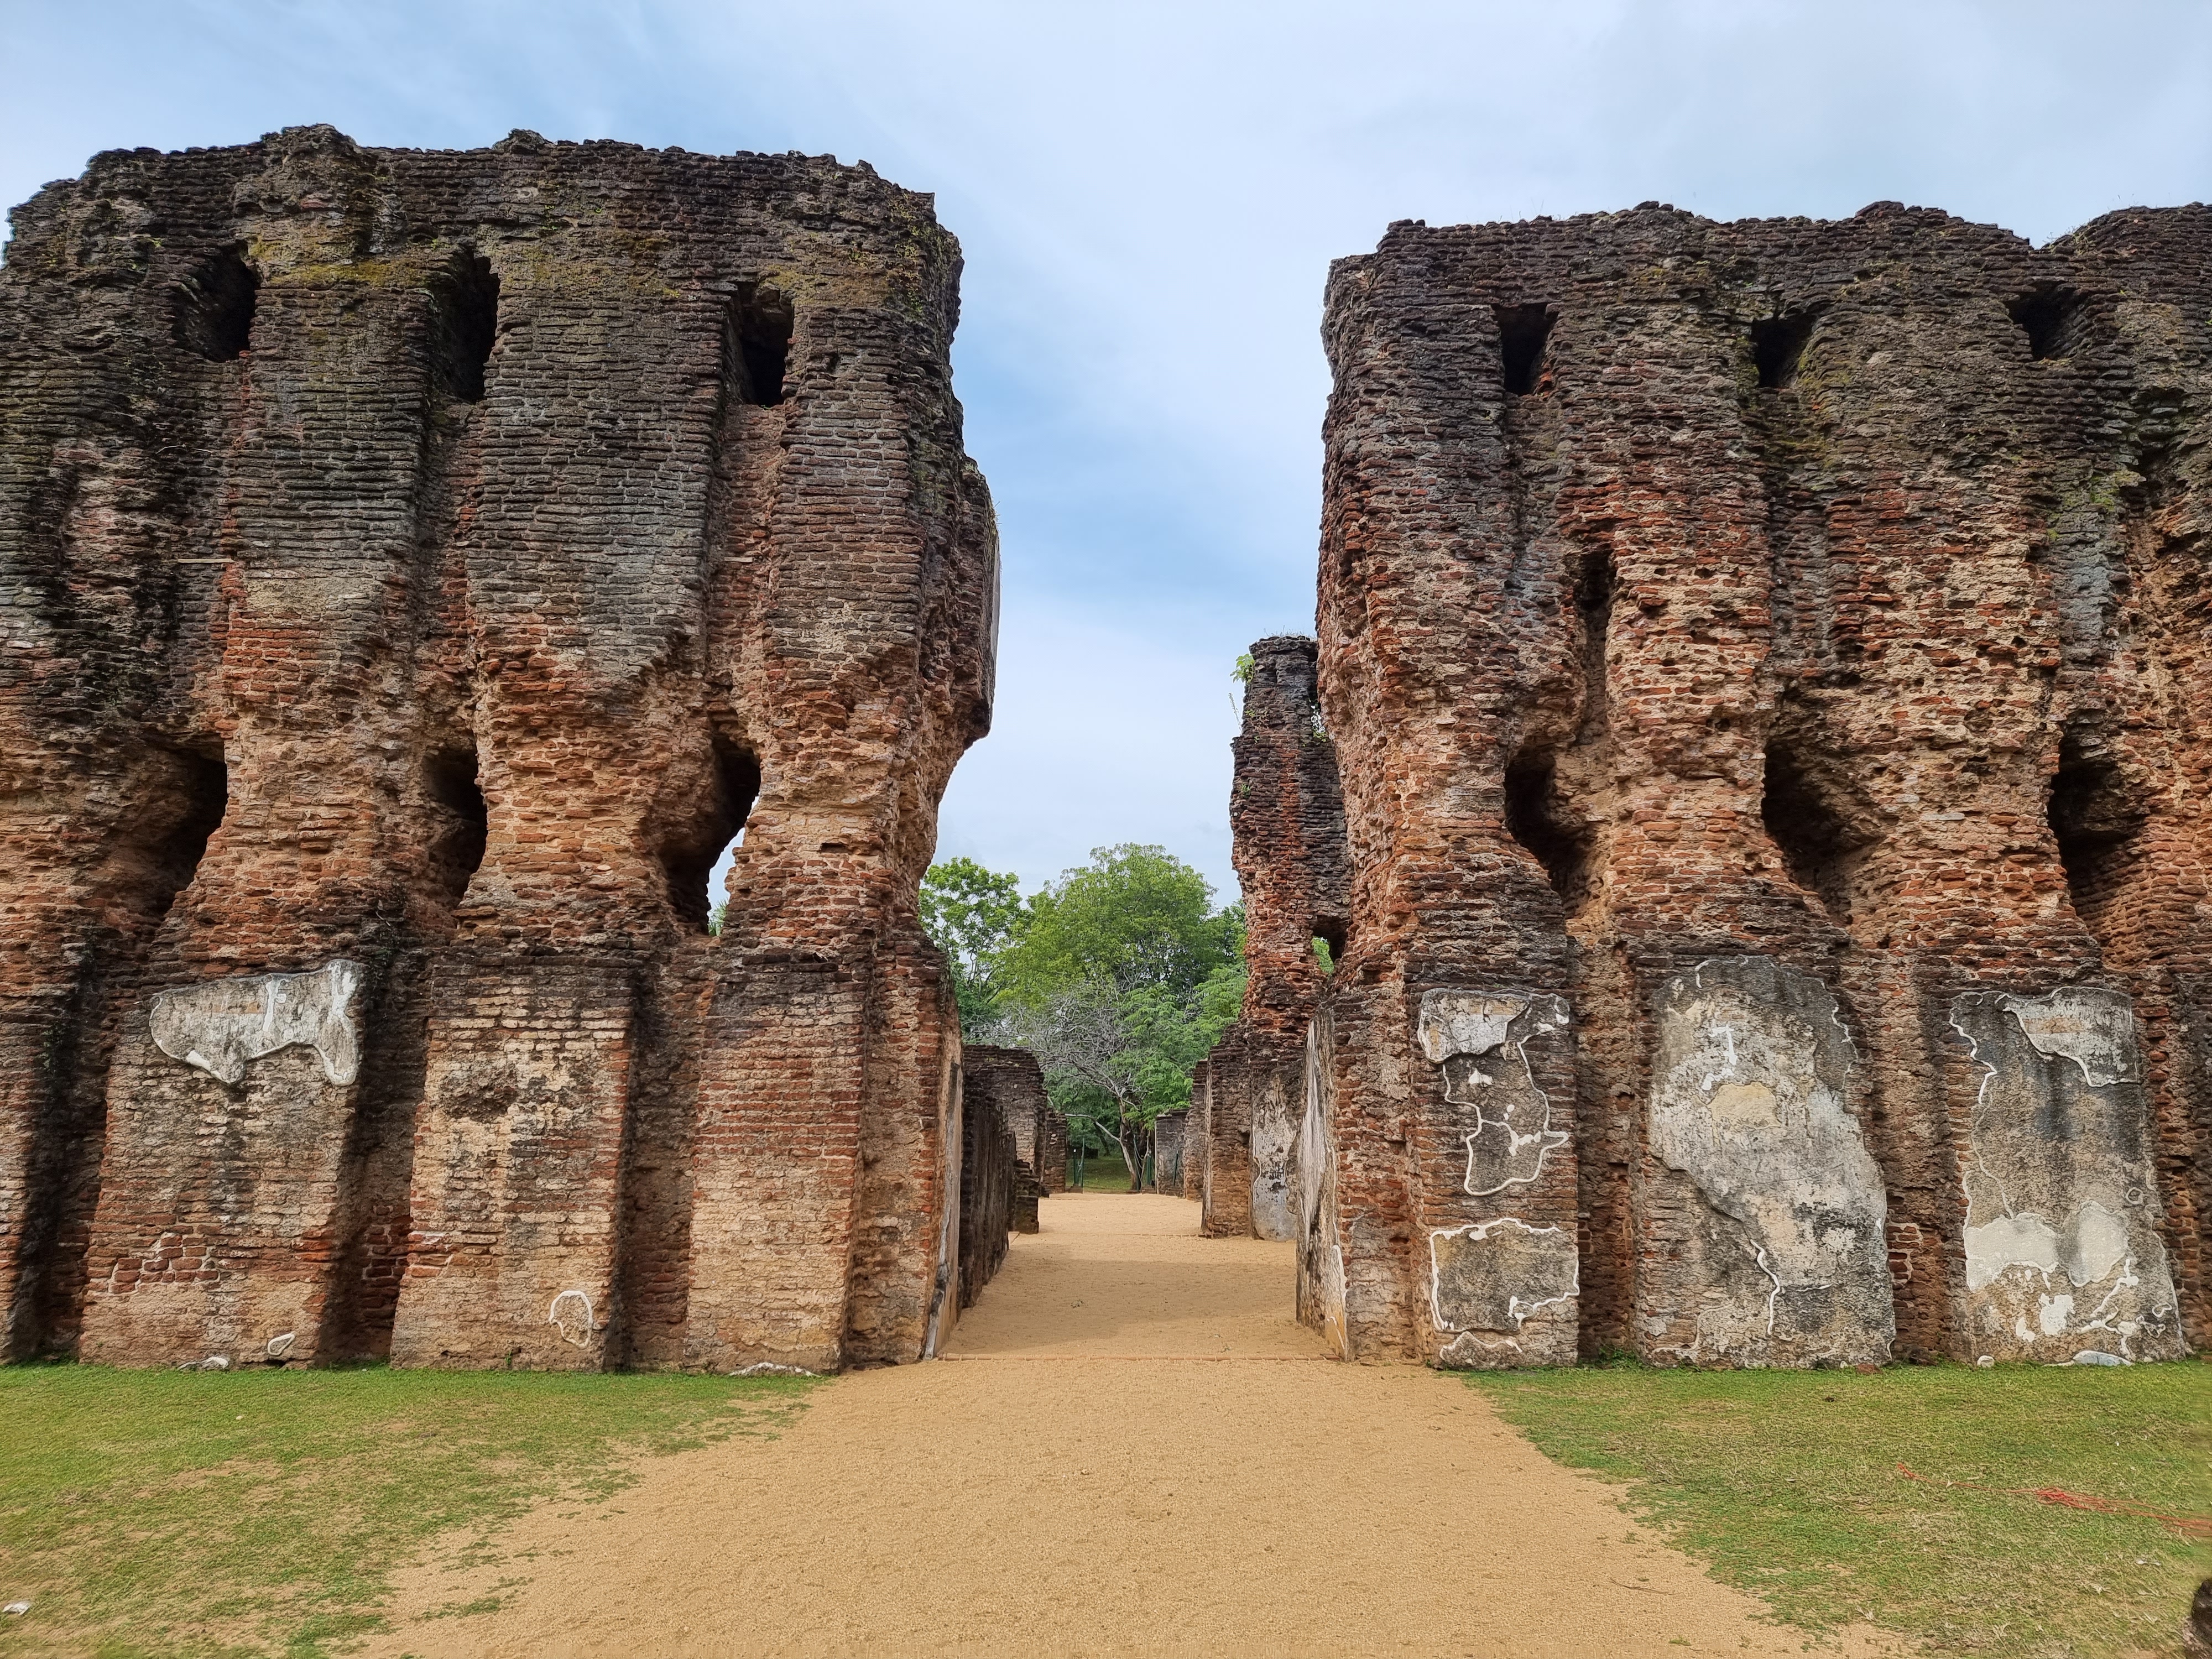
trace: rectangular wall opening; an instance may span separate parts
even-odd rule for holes
[[[1508,395],[1522,396],[1536,393],[1544,378],[1547,344],[1556,317],[1553,308],[1541,303],[1493,307],[1499,339],[1504,387]]]
[[[766,407],[779,405],[783,400],[795,316],[791,303],[775,289],[748,283],[739,288],[726,319],[723,353],[724,381],[741,404]]]
[[[207,360],[218,362],[239,360],[249,349],[257,307],[259,276],[238,248],[224,248],[201,260],[173,289],[171,296],[172,331],[176,344]]]

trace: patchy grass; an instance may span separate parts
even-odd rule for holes
[[[1729,1583],[1760,1594],[1787,1620],[1817,1628],[1865,1619],[1919,1639],[1929,1652],[2041,1659],[2179,1653],[2178,1630],[2197,1581],[2212,1571],[2212,1553],[2149,1518],[2085,1512],[1987,1488],[2058,1488],[2184,1516],[2212,1514],[2212,1365],[2186,1362],[2125,1369],[1943,1366],[1858,1372],[1657,1370],[1628,1365],[1474,1376],[1471,1382],[1555,1461],[1634,1483],[1632,1506]]]
[[[1080,1190],[1085,1192],[1126,1193],[1131,1190],[1128,1171],[1117,1155],[1109,1153],[1105,1157],[1086,1160]]]
[[[31,1601],[29,1615],[0,1620],[0,1656],[283,1655],[302,1659],[343,1650],[349,1638],[376,1626],[392,1571],[432,1536],[453,1528],[490,1528],[546,1495],[606,1496],[632,1483],[635,1461],[739,1434],[773,1434],[800,1408],[808,1380],[362,1370],[184,1373],[61,1365],[0,1370],[0,1601]]]

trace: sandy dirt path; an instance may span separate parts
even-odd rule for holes
[[[608,1504],[545,1505],[495,1539],[493,1561],[455,1569],[435,1553],[403,1577],[392,1627],[369,1651],[443,1659],[660,1655],[1260,1656],[1429,1655],[1607,1656],[1799,1653],[1807,1638],[1759,1619],[1759,1605],[1644,1535],[1616,1505],[1614,1490],[1548,1462],[1459,1380],[1414,1367],[1338,1364],[1291,1317],[1291,1247],[1253,1240],[1200,1240],[1195,1205],[1166,1197],[1080,1194],[1045,1200],[1043,1232],[1015,1239],[1006,1267],[962,1322],[943,1362],[850,1375],[824,1387],[780,1439],[735,1441],[647,1464],[641,1484]],[[1873,1632],[1850,1632],[1827,1652],[1887,1653]],[[424,1618],[496,1594],[498,1612]]]

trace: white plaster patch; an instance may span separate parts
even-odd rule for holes
[[[1468,1156],[1462,1187],[1470,1196],[1485,1197],[1538,1179],[1549,1154],[1568,1145],[1570,1134],[1550,1127],[1550,1096],[1535,1083],[1525,1051],[1528,1038],[1566,1030],[1570,1020],[1565,1000],[1552,994],[1449,989],[1425,993],[1419,1018],[1419,1043],[1425,1054],[1445,1069],[1445,1099],[1475,1109],[1476,1128],[1463,1137]],[[1493,1054],[1499,1059],[1493,1070],[1450,1061]],[[1524,1013],[1531,1015],[1519,1040],[1511,1037],[1511,1027]]]
[[[587,1292],[580,1289],[571,1288],[562,1291],[552,1299],[545,1322],[556,1327],[563,1340],[578,1347],[586,1347],[596,1328],[592,1303]]]
[[[2141,1096],[2133,1012],[2125,994],[2111,988],[2075,985],[2033,998],[1995,992],[1967,993],[1954,1001],[1949,1020],[1980,1068],[1972,1122],[1972,1154],[1961,1170],[1967,1211],[1963,1239],[1973,1316],[1986,1336],[2008,1334],[2019,1346],[2008,1358],[2040,1358],[2057,1362],[2088,1332],[2106,1332],[2125,1360],[2179,1352],[2181,1339],[2144,1148],[2148,1107]]]
[[[1709,1257],[1709,1285],[1696,1302],[1695,1337],[1686,1355],[1753,1364],[1885,1357],[1894,1333],[1893,1295],[1886,1244],[1887,1193],[1847,1097],[1855,1054],[1832,989],[1816,976],[1768,957],[1712,957],[1664,981],[1653,1004],[1656,1024],[1648,1120],[1651,1152],[1688,1179],[1710,1219],[1699,1224],[1700,1249],[1740,1250],[1758,1267],[1759,1279]]]
[[[1454,1054],[1485,1054],[1504,1044],[1511,1022],[1528,1007],[1528,997],[1469,990],[1433,989],[1424,994],[1419,1014],[1418,1036],[1423,1051],[1431,1062],[1440,1065]]]
[[[1525,1358],[1520,1342],[1513,1338],[1491,1338],[1471,1331],[1461,1333],[1439,1352],[1437,1363],[1441,1368],[1460,1370],[1501,1369],[1519,1366]]]
[[[152,1000],[149,1034],[159,1050],[234,1085],[243,1079],[247,1062],[297,1044],[313,1048],[326,1080],[337,1086],[350,1085],[358,1075],[360,1042],[351,1008],[365,971],[360,963],[340,958],[307,973],[268,975],[211,981],[162,992]]]
[[[1503,1330],[1508,1321],[1516,1330],[1537,1310],[1566,1301],[1578,1293],[1578,1255],[1573,1238],[1558,1226],[1535,1226],[1518,1218],[1509,1217],[1455,1228],[1431,1230],[1431,1314],[1437,1329],[1456,1332],[1470,1328]],[[1501,1282],[1484,1286],[1471,1298],[1457,1285],[1448,1290],[1443,1279],[1455,1259],[1468,1254],[1467,1247],[1495,1243]],[[1486,1304],[1472,1310],[1462,1303]]]
[[[2059,1234],[2039,1216],[2029,1213],[2001,1215],[1989,1223],[1964,1229],[1969,1290],[1980,1290],[2012,1267],[2023,1267],[2048,1276],[2059,1269]]]
[[[1264,1239],[1280,1241],[1294,1238],[1293,1196],[1290,1191],[1294,1141],[1297,1131],[1278,1088],[1269,1088],[1254,1107],[1249,1145],[1252,1172],[1249,1188],[1253,1233]]]
[[[2076,1063],[2088,1084],[2098,1087],[2136,1080],[2131,1062],[2136,1048],[2131,1009],[2108,994],[2068,987],[2038,998],[2002,997],[1999,1003],[2014,1018],[2030,1043],[2045,1057],[2063,1057]]]

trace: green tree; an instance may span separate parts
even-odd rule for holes
[[[1000,1017],[999,962],[1028,918],[1016,876],[993,872],[970,859],[958,858],[933,864],[925,874],[920,893],[921,918],[926,932],[947,957],[960,1012],[963,1037],[980,1042]]]
[[[1090,866],[1069,872],[1029,902],[1027,917],[998,959],[1004,1034],[1038,1054],[1054,1102],[1087,1145],[1115,1147],[1135,1183],[1150,1144],[1152,1125],[1160,1114],[1189,1105],[1192,1070],[1236,1015],[1243,990],[1242,906],[1214,909],[1212,891],[1200,873],[1158,847],[1127,845],[1096,850]]]

